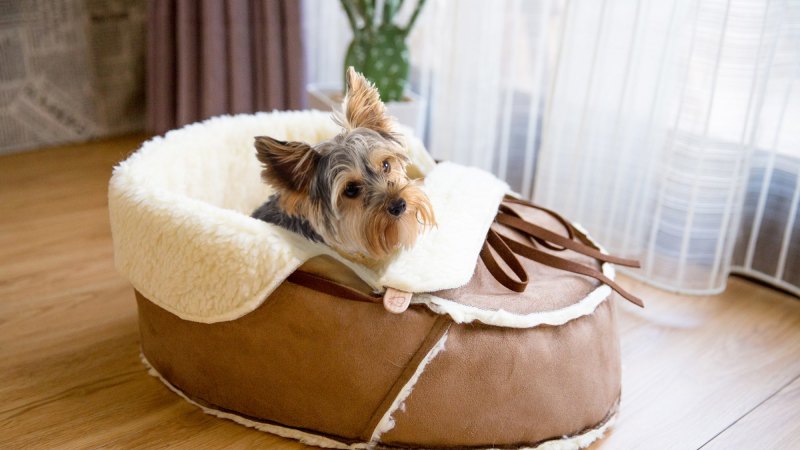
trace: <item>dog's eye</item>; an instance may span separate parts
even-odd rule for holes
[[[392,169],[388,160],[384,160],[382,163],[383,172],[386,173],[390,173],[388,172]]]
[[[357,183],[351,182],[346,185],[346,186],[344,190],[344,195],[349,198],[354,198],[358,196],[360,194],[361,188]]]

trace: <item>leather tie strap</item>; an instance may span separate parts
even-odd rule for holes
[[[383,303],[383,297],[376,295],[370,295],[353,288],[317,275],[311,273],[300,271],[296,271],[287,277],[287,281],[319,292],[323,292],[334,296],[362,302],[379,303]]]
[[[591,277],[608,285],[625,298],[638,306],[643,307],[643,302],[637,297],[625,290],[614,281],[607,277],[600,271],[560,257],[544,252],[533,247],[519,242],[506,236],[500,236],[513,251],[521,256],[548,266],[567,271]]]
[[[640,266],[638,261],[630,259],[626,259],[605,254],[594,248],[559,235],[551,231],[524,220],[518,216],[513,215],[500,212],[496,217],[497,222],[524,233],[534,239],[538,244],[542,241],[555,243],[562,247],[559,251],[567,249],[589,256],[601,261],[630,267],[639,268]]]
[[[565,230],[567,234],[567,239],[572,240],[577,231],[571,224],[571,223],[554,211],[534,204],[530,202],[507,195],[503,199],[504,204],[499,205],[502,211],[507,211],[516,214],[507,204],[516,204],[539,210],[546,213],[560,223],[560,224]],[[545,242],[544,240],[543,246],[553,250],[564,250]]]
[[[604,253],[583,233],[573,227],[569,222],[554,211],[538,206],[526,201],[507,196],[502,204],[496,217],[496,222],[523,234],[529,240],[524,243],[490,229],[480,255],[489,272],[505,287],[516,292],[523,292],[528,285],[528,275],[515,256],[518,255],[553,268],[591,277],[609,286],[627,300],[640,307],[644,306],[642,300],[627,291],[598,270],[538,249],[536,243],[553,251],[570,250],[604,263],[612,263],[635,268],[640,267],[638,261],[616,257]],[[524,220],[509,204],[515,204],[543,211],[560,223],[566,232],[566,237]],[[493,257],[492,248],[515,274],[519,280],[512,279]]]
[[[522,265],[504,240],[494,231],[490,229],[481,251],[480,256],[486,266],[487,270],[502,284],[509,289],[518,292],[524,292],[528,283],[528,276]],[[502,268],[494,258],[490,247],[494,249],[500,257],[517,276],[518,280],[511,278]]]

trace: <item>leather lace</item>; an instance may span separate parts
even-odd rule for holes
[[[529,277],[519,260],[518,256],[558,269],[591,277],[609,286],[627,300],[640,307],[644,306],[642,300],[627,291],[605,275],[601,271],[555,255],[537,248],[539,246],[558,252],[569,250],[592,258],[603,263],[611,263],[629,267],[640,268],[639,261],[616,257],[602,252],[588,237],[556,212],[524,200],[506,196],[500,206],[495,222],[521,233],[525,238],[523,242],[497,231],[494,225],[490,228],[480,254],[481,259],[492,276],[505,287],[515,292],[524,292],[529,282]],[[508,205],[512,204],[534,209],[544,212],[556,220],[564,230],[564,236],[525,220]],[[510,269],[514,276],[510,275],[498,262],[495,255]]]

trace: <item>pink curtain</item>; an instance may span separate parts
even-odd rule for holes
[[[304,74],[301,35],[300,2],[291,0],[149,0],[147,14],[147,131],[159,134],[180,126],[220,114],[248,113],[278,109],[299,109],[303,107]]]

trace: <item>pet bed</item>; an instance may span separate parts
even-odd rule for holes
[[[381,267],[369,269],[346,260],[323,245],[312,243],[273,225],[248,217],[271,193],[261,180],[253,146],[254,135],[315,143],[340,131],[327,114],[318,112],[279,112],[209,119],[151,140],[115,168],[109,187],[109,207],[117,269],[133,284],[138,305],[143,363],[171,389],[207,413],[316,446],[336,448],[583,448],[602,435],[614,420],[620,395],[620,356],[612,291],[615,259],[608,257],[582,232],[556,214],[510,197],[507,185],[486,172],[449,163],[434,164],[418,140],[410,139],[411,173],[425,177],[424,187],[436,213],[438,226],[422,235],[412,249],[404,250]],[[409,310],[393,315],[382,307],[381,292],[388,287],[414,293]]]

